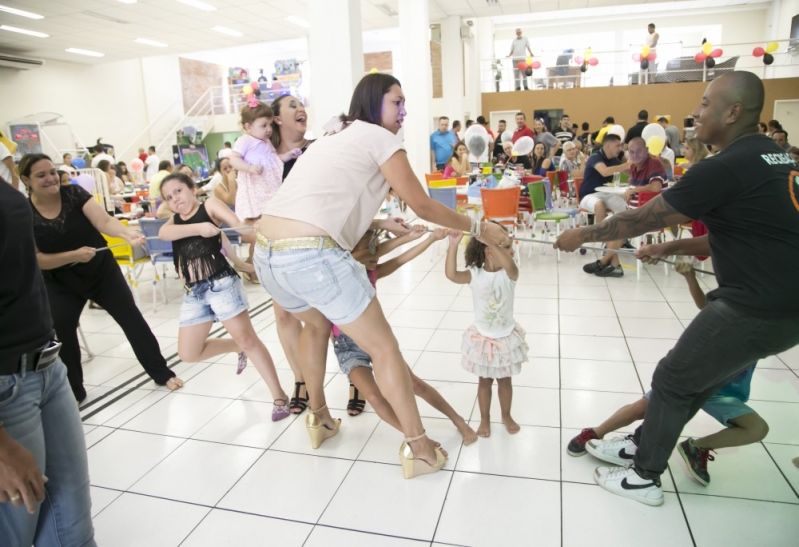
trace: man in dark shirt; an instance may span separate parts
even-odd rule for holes
[[[583,183],[580,188],[580,208],[585,210],[594,215],[597,223],[601,222],[606,217],[608,210],[617,213],[626,210],[626,203],[618,196],[614,199],[608,194],[597,192],[597,188],[611,181],[614,174],[624,172],[630,167],[619,159],[619,153],[621,149],[621,138],[617,135],[609,134],[604,137],[601,148],[599,149],[586,160]]]
[[[709,84],[695,113],[697,138],[720,152],[694,165],[678,184],[643,206],[614,216],[599,225],[563,232],[554,246],[571,252],[587,241],[608,241],[633,236],[696,219],[707,225],[710,235],[693,240],[690,254],[711,255],[719,287],[707,294],[707,304],[685,330],[672,350],[659,362],[652,379],[652,393],[645,419],[628,445],[620,449],[618,456],[634,462],[631,468],[596,468],[594,480],[606,490],[653,506],[664,503],[660,477],[683,428],[713,392],[753,361],[785,351],[799,343],[799,295],[795,280],[799,265],[799,171],[789,155],[756,129],[765,98],[761,80],[751,72],[736,71],[722,75]],[[667,243],[655,251],[638,252],[639,258],[649,261],[669,254]],[[687,255],[685,244],[679,251]]]
[[[634,138],[642,136],[643,129],[648,125],[648,121],[649,115],[647,110],[641,110],[638,114],[638,119],[637,123],[630,128],[626,135],[624,142],[626,146],[630,141]]]
[[[60,345],[53,341],[53,325],[45,286],[36,261],[31,207],[21,194],[0,178],[0,278],[0,402],[0,490],[0,544],[5,545],[94,545],[86,447],[77,407],[67,380],[66,368],[57,356]]]
[[[562,155],[562,146],[567,142],[574,140],[575,134],[572,130],[572,125],[568,114],[564,114],[560,121],[560,126],[554,134],[555,138],[557,138],[559,142],[559,146],[556,155],[558,156]]]

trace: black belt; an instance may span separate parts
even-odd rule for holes
[[[57,341],[53,340],[48,342],[38,349],[22,354],[14,365],[8,370],[0,369],[0,375],[14,374],[42,370],[56,362],[62,344]]]

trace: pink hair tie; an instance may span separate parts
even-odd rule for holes
[[[259,105],[259,101],[258,100],[253,93],[248,96],[247,102],[247,106],[251,108],[255,108]]]

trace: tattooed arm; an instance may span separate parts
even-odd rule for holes
[[[566,231],[555,242],[554,247],[565,251],[573,251],[587,242],[622,240],[666,227],[673,226],[689,221],[690,218],[678,212],[665,201],[662,196],[658,196],[642,207],[628,210],[612,216],[600,224]]]

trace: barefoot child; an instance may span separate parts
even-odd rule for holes
[[[493,381],[497,379],[501,418],[508,432],[514,435],[521,429],[511,416],[512,387],[511,376],[520,372],[521,364],[527,361],[528,347],[523,329],[513,318],[514,291],[519,272],[513,258],[513,250],[485,244],[475,237],[470,240],[465,252],[466,271],[457,271],[457,248],[463,236],[462,232],[450,231],[445,270],[447,278],[458,284],[469,284],[472,291],[476,321],[464,333],[462,345],[463,354],[462,363],[463,367],[479,376],[478,397],[481,419],[477,434],[483,437],[490,436],[490,408]]]
[[[768,425],[756,412],[745,404],[749,397],[750,385],[756,363],[752,363],[706,401],[702,409],[726,427],[722,431],[697,439],[688,439],[678,444],[677,449],[685,464],[690,476],[705,487],[710,483],[707,462],[715,459],[709,452],[721,448],[748,445],[762,440],[768,432]],[[608,433],[644,418],[648,403],[649,391],[644,397],[619,409],[599,426],[584,429],[570,441],[567,450],[571,456],[582,456],[587,452],[604,461],[624,466],[630,465],[637,448],[634,436],[619,437],[605,441],[600,440]],[[695,303],[701,310],[705,305],[706,299],[689,262],[678,262],[674,269],[685,277]]]
[[[376,383],[371,365],[371,358],[334,325],[332,335],[334,348],[342,373],[349,375],[353,395],[348,406],[349,416],[359,415],[363,410],[364,403],[358,396],[363,396],[383,421],[400,430],[400,424],[392,408],[381,393]],[[439,229],[432,232],[428,238],[398,256],[378,265],[378,258],[390,252],[401,245],[421,237],[426,231],[424,227],[418,225],[409,234],[378,244],[379,233],[369,232],[361,239],[352,252],[353,257],[366,267],[369,279],[374,285],[378,279],[388,276],[400,267],[421,254],[435,242],[447,236],[445,230]],[[410,372],[414,393],[450,419],[461,434],[465,445],[473,443],[477,438],[475,432],[466,422],[446,401],[437,390]]]
[[[161,186],[162,197],[174,214],[159,231],[159,238],[173,242],[174,265],[186,287],[186,293],[181,307],[178,348],[181,359],[189,362],[206,361],[214,356],[231,352],[242,352],[252,361],[269,388],[274,400],[272,420],[276,421],[289,416],[288,398],[280,385],[271,356],[255,333],[247,311],[247,303],[240,279],[222,253],[223,235],[218,226],[223,223],[237,227],[241,222],[224,203],[213,197],[202,203],[197,200],[193,180],[180,172],[166,176]],[[233,338],[208,338],[213,322],[219,320]],[[244,270],[253,266],[243,265],[234,252],[227,255]]]

